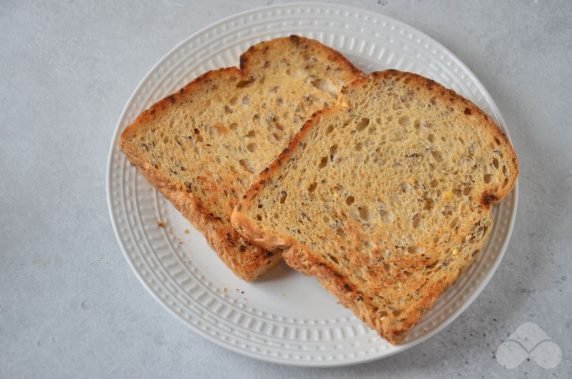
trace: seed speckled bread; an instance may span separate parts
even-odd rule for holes
[[[240,58],[240,68],[234,67],[211,71],[201,76],[176,93],[162,100],[141,114],[121,135],[120,146],[125,155],[154,186],[205,235],[209,243],[228,266],[243,279],[252,280],[274,265],[280,258],[280,254],[266,251],[251,244],[235,232],[230,223],[230,214],[236,202],[257,174],[286,147],[291,137],[312,114],[335,100],[342,86],[362,77],[362,73],[337,52],[315,41],[297,36],[291,36],[260,43],[251,47]]]
[[[232,222],[239,232],[254,242],[270,250],[285,250],[283,256],[289,265],[307,274],[316,276],[323,285],[367,324],[392,343],[399,343],[444,290],[451,285],[471,262],[485,241],[492,224],[491,207],[513,188],[518,170],[516,155],[507,139],[490,118],[470,102],[433,81],[414,74],[390,70],[371,74],[347,87],[336,104],[314,115],[294,138],[287,149],[263,171],[233,212]]]

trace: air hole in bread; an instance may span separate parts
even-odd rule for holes
[[[200,135],[197,135],[196,137],[196,141],[200,143],[204,142],[204,138]]]
[[[322,157],[321,162],[320,160],[319,168],[323,168],[326,167],[326,166],[328,162],[328,157]]]
[[[507,186],[509,182],[509,179],[507,178],[505,178],[503,182],[502,188],[503,186],[503,188]]]
[[[284,102],[284,101],[282,97],[278,97],[275,101],[276,105],[281,106]],[[287,112],[284,117],[287,118]]]
[[[254,152],[256,149],[257,145],[254,143],[249,143],[247,146],[247,150],[250,152]]]
[[[507,173],[507,169],[505,165],[502,166],[502,171],[505,176]]]
[[[253,164],[248,160],[246,159],[240,159],[239,162],[240,166],[246,171],[250,173],[254,173],[255,172]]]
[[[244,96],[242,99],[242,104],[244,105],[248,105],[250,103],[250,99],[249,96]]]
[[[236,105],[238,100],[237,96],[232,97],[229,101],[230,105]]]
[[[379,117],[375,119],[375,123],[379,125],[381,125],[382,121],[381,122],[381,117],[380,119]]]
[[[333,131],[334,127],[331,123],[326,129],[326,135],[330,134]]]
[[[452,192],[455,196],[460,197],[462,195],[462,191],[459,189],[456,188],[452,190]]]
[[[424,198],[424,205],[423,209],[426,210],[432,210],[434,206],[434,202],[431,198],[425,197]]]
[[[256,217],[258,221],[261,221],[262,220],[262,216],[259,214],[258,213]]]
[[[367,207],[365,206],[359,206],[358,209],[358,213],[360,218],[364,221],[369,221],[369,211]]]
[[[324,84],[324,80],[319,78],[312,80],[311,83],[314,87],[320,89],[322,88]]]
[[[413,254],[415,254],[419,252],[419,248],[416,246],[409,246],[407,249],[408,253]]]
[[[484,178],[484,182],[487,184],[491,183],[492,179],[492,175],[490,174],[485,174],[483,180]]]
[[[337,258],[335,256],[328,254],[329,259],[336,264],[339,264],[339,262]]]
[[[251,86],[255,82],[254,78],[250,78],[246,80],[241,80],[236,84],[236,88],[245,88]]]
[[[162,140],[163,142],[163,143],[167,144],[169,141],[169,135],[165,135]]]
[[[439,262],[440,261],[435,261],[431,263],[426,265],[425,267],[426,269],[431,270],[435,268]]]
[[[229,126],[230,129],[234,131],[235,130],[238,128],[238,124],[236,123],[231,123]]]
[[[412,224],[413,228],[417,229],[419,227],[421,220],[421,215],[417,213],[412,218]]]
[[[318,183],[314,182],[313,183],[309,185],[308,190],[311,194],[312,193],[316,190],[317,186],[317,184]]]
[[[233,113],[233,108],[226,105],[224,107],[224,113],[229,114]]]
[[[454,229],[455,228],[457,227],[459,222],[459,218],[457,217],[456,217],[452,219],[450,223],[450,227]]]
[[[492,164],[497,170],[499,167],[499,160],[497,158],[493,158],[492,160]]]
[[[249,130],[247,134],[246,135],[247,138],[254,138],[256,135],[256,131],[253,130]]]
[[[254,114],[252,119],[254,123],[255,122],[258,122],[260,119],[260,115],[258,114]]]
[[[357,122],[356,125],[356,129],[357,131],[361,131],[365,129],[369,124],[370,120],[367,118],[363,118]]]
[[[448,205],[443,208],[442,213],[445,217],[450,217],[452,214],[453,210],[452,210],[451,206]]]
[[[333,160],[336,153],[338,149],[338,145],[336,144],[335,144],[330,147],[330,160]]]
[[[287,196],[287,192],[286,191],[282,191],[280,195],[279,203],[284,204],[286,200]]]
[[[409,184],[405,182],[401,182],[403,183],[400,183],[400,186],[401,192],[406,193],[409,189]]]
[[[346,237],[346,233],[344,231],[341,227],[338,227],[336,231],[336,233],[339,237],[344,238]]]
[[[348,196],[346,199],[346,204],[349,205],[353,204],[355,200],[356,199],[352,196]]]
[[[429,134],[427,138],[428,138],[429,142],[433,143],[434,141],[435,143],[435,136],[433,134]]]
[[[410,123],[410,117],[406,115],[407,116],[401,116],[398,120],[398,124],[403,127],[408,126]]]
[[[431,154],[434,159],[438,162],[442,162],[443,160],[442,154],[438,151],[431,151]]]
[[[338,91],[333,84],[326,80],[322,79],[317,79],[312,81],[312,85],[318,89],[319,90],[327,93],[333,96],[336,96]]]
[[[420,129],[421,125],[419,120],[415,120],[413,124],[415,129]]]
[[[494,139],[496,144],[499,145],[501,144],[501,142],[496,136]]]
[[[360,142],[356,144],[355,149],[357,151],[361,151],[363,147],[363,144]]]
[[[434,188],[438,187],[439,183],[436,179],[433,179],[430,184],[432,188]]]

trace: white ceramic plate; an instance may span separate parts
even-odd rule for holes
[[[416,29],[380,14],[345,6],[318,4],[289,4],[256,9],[227,18],[196,33],[169,52],[144,78],[128,102],[120,118],[112,140],[107,179],[108,202],[115,233],[128,261],[143,284],[157,300],[193,330],[221,346],[258,359],[299,366],[332,366],[353,364],[385,357],[405,350],[432,336],[454,320],[481,292],[499,264],[509,239],[516,211],[517,191],[513,191],[495,210],[496,223],[488,244],[471,267],[425,316],[403,345],[393,346],[378,337],[324,291],[313,278],[305,277],[282,265],[262,280],[255,283],[247,283],[237,278],[221,262],[202,237],[126,160],[117,147],[117,139],[120,133],[138,114],[158,100],[175,91],[203,72],[219,67],[237,65],[239,55],[252,44],[275,37],[296,34],[314,38],[340,51],[365,71],[393,68],[416,72],[432,78],[472,100],[496,120],[506,131],[506,127],[493,100],[470,70],[445,48]]]

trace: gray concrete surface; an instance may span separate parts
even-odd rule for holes
[[[105,173],[110,139],[122,107],[143,75],[168,50],[191,33],[227,15],[272,2],[258,0],[45,2],[2,0],[0,8],[0,378],[113,378],[282,377],[334,378],[355,377],[437,378],[461,376],[469,378],[572,377],[572,258],[572,110],[572,1],[356,1],[352,4],[386,14],[410,24],[439,40],[469,65],[492,94],[510,128],[521,163],[519,212],[511,244],[497,274],[476,302],[442,333],[405,353],[387,359],[353,367],[333,369],[301,369],[259,362],[228,351],[197,336],[165,311],[142,287],[128,266],[113,235],[106,204]],[[559,345],[563,353],[562,363],[552,370],[541,369],[532,359],[509,371],[498,364],[493,353],[522,322],[535,322]]]

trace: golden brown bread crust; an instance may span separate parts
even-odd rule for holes
[[[131,141],[144,127],[167,113],[173,105],[186,101],[190,96],[199,95],[204,91],[208,92],[210,83],[222,77],[239,80],[249,80],[249,67],[256,54],[264,54],[269,45],[291,44],[300,45],[310,48],[321,58],[327,59],[333,67],[345,73],[350,81],[363,75],[349,61],[339,53],[315,41],[296,36],[290,36],[254,45],[240,56],[240,68],[232,67],[210,71],[200,76],[180,90],[156,103],[137,117],[135,121],[122,132],[119,143],[121,149],[127,157],[147,179],[154,186],[199,230],[203,233],[211,246],[219,256],[237,275],[246,280],[253,280],[275,265],[281,258],[280,252],[270,252],[252,244],[237,233],[229,222],[230,211],[234,205],[231,200],[221,199],[230,202],[228,218],[215,214],[194,193],[194,189],[179,183],[151,165]],[[208,177],[201,178],[204,186],[212,195],[224,192],[220,183],[210,182]],[[237,188],[233,183],[233,179],[229,178],[224,189],[235,194]]]
[[[454,283],[462,271],[466,269],[476,251],[472,253],[466,262],[461,262],[456,269],[442,276],[440,280],[430,283],[426,286],[420,286],[421,300],[409,311],[405,313],[405,319],[397,324],[391,324],[387,321],[376,316],[375,308],[365,294],[324,259],[313,253],[309,247],[286,235],[280,234],[272,230],[263,229],[247,212],[253,205],[253,200],[261,190],[297,150],[320,118],[330,112],[336,112],[345,106],[342,95],[339,103],[314,115],[294,137],[287,148],[263,171],[245,194],[233,212],[231,219],[234,226],[242,234],[267,250],[284,250],[283,257],[290,266],[306,274],[316,276],[322,285],[363,321],[378,332],[384,338],[393,343],[399,343],[405,338],[407,333],[419,320],[423,314],[449,286]],[[456,106],[464,108],[465,115],[482,119],[478,124],[488,129],[493,136],[505,142],[508,147],[509,157],[515,167],[509,178],[509,184],[495,192],[485,192],[478,195],[483,211],[478,217],[486,217],[492,204],[502,199],[512,189],[518,173],[518,164],[515,153],[507,138],[488,116],[472,103],[431,80],[412,74],[390,70],[371,74],[371,77],[380,79],[398,76],[415,85],[430,90],[432,94]],[[342,91],[342,93],[367,83],[368,79],[356,81]],[[416,261],[404,258],[401,264],[415,269]],[[485,227],[481,246],[491,228]],[[470,234],[470,229],[463,230],[459,235]],[[432,256],[434,252],[428,251],[427,255]],[[348,256],[356,255],[349,251]],[[367,235],[359,236],[367,239]],[[479,247],[475,244],[472,248]]]

